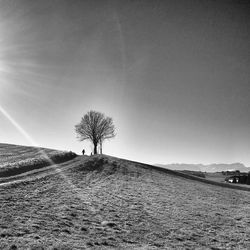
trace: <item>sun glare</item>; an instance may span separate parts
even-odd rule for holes
[[[32,146],[37,146],[37,144],[35,142],[23,128],[18,124],[4,108],[0,105],[0,113],[2,113],[6,119],[8,119],[13,126],[27,139]]]

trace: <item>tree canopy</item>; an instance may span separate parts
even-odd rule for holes
[[[102,113],[95,111],[91,110],[84,115],[81,120],[80,123],[75,126],[75,130],[80,141],[89,140],[93,143],[94,147],[94,154],[97,154],[97,146],[100,145],[101,151],[102,154],[102,144],[104,140],[109,139],[115,137],[115,127],[113,123],[113,119],[111,117],[107,117]]]

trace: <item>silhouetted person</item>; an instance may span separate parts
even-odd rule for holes
[[[83,156],[85,154],[85,150],[83,148],[82,152]]]

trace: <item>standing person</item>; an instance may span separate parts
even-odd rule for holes
[[[82,152],[83,156],[85,154],[85,150],[83,148]]]

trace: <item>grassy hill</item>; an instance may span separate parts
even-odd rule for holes
[[[250,249],[250,192],[213,185],[201,182],[201,178],[193,177],[170,170],[164,170],[152,166],[107,156],[78,156],[71,160],[55,166],[50,166],[22,174],[13,181],[0,184],[0,202],[1,206],[0,215],[0,249],[161,249]]]
[[[49,155],[50,154],[59,151],[51,149],[34,147],[24,146],[14,145],[10,144],[6,144],[0,143],[0,164],[11,163],[36,157],[41,157],[45,153]]]
[[[45,148],[33,147],[22,146],[7,144],[0,144],[0,178],[3,177],[13,176],[19,174],[35,169],[41,168],[58,163],[64,162],[73,158],[77,155],[71,152],[54,150]]]

